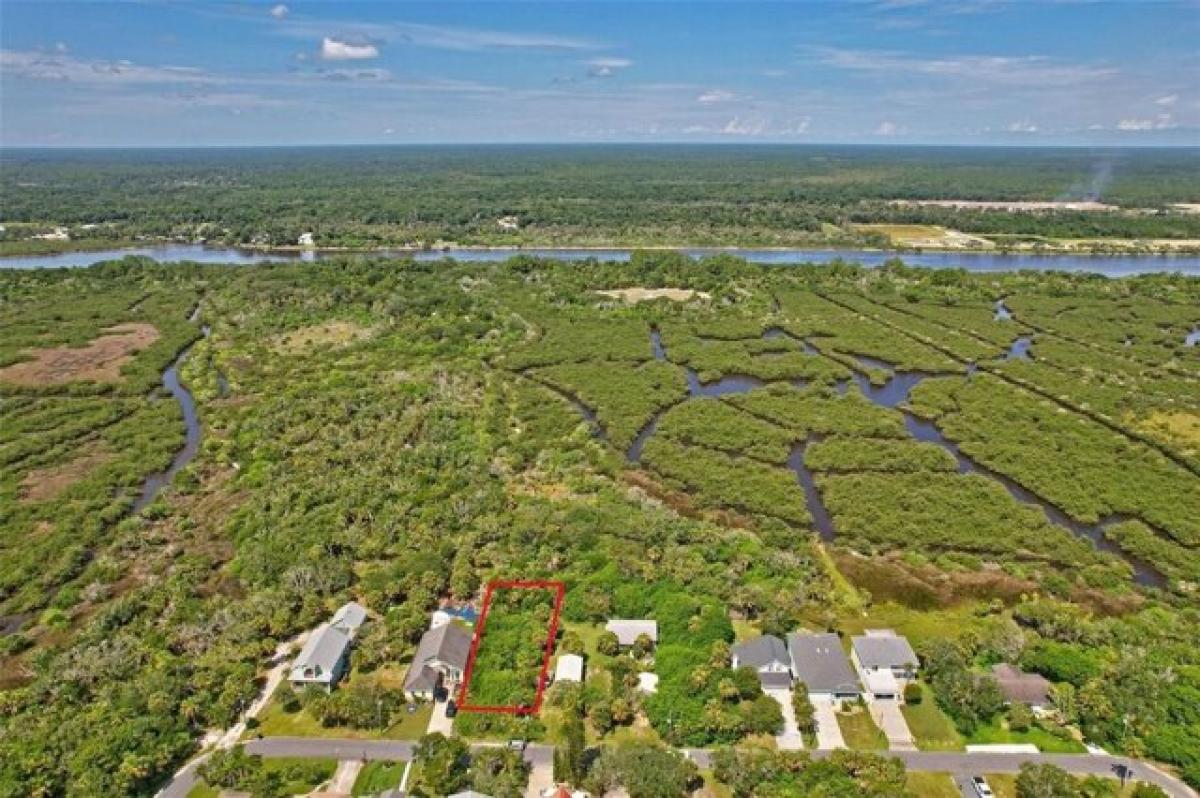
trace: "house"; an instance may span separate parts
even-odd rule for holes
[[[295,688],[302,688],[312,685],[322,687],[327,691],[331,690],[347,671],[351,638],[347,633],[329,624],[323,624],[312,633],[294,662],[288,679]]]
[[[783,641],[772,635],[764,635],[752,640],[735,645],[732,649],[731,666],[736,669],[742,667],[752,667],[758,674],[763,688],[789,689],[792,683],[791,664],[787,649]]]
[[[472,790],[467,790],[449,795],[448,798],[491,798],[491,796]]]
[[[658,638],[657,622],[653,620],[642,620],[614,619],[607,622],[604,629],[615,634],[621,647],[632,647],[640,636],[646,635],[652,644],[657,644]]]
[[[367,610],[356,602],[352,601],[345,604],[337,610],[330,623],[331,626],[344,632],[352,638],[367,619]]]
[[[454,685],[462,681],[468,660],[473,635],[470,630],[456,623],[449,623],[429,630],[422,636],[404,682],[404,690],[418,697],[432,698],[439,687]]]
[[[431,614],[430,630],[457,620],[467,625],[473,626],[478,619],[478,613],[470,606],[455,607],[447,605],[436,610]]]
[[[787,637],[792,672],[796,681],[804,683],[811,698],[831,700],[856,700],[861,696],[862,690],[859,679],[850,665],[842,648],[840,638],[835,633],[791,633]]]
[[[315,246],[314,236],[312,232],[304,232],[299,237],[297,242],[298,246],[306,248],[311,248]]]
[[[1036,713],[1048,712],[1052,707],[1051,691],[1052,685],[1047,679],[1038,674],[1024,672],[1019,667],[1006,663],[1000,663],[992,666],[992,674],[1009,704],[1021,703],[1026,704]]]
[[[554,677],[554,682],[574,682],[578,683],[583,681],[584,660],[582,656],[571,654],[563,654],[558,657]]]
[[[918,659],[907,639],[888,629],[878,630],[866,630],[865,635],[852,637],[852,659],[871,698],[882,701],[900,700],[903,694],[904,680],[914,678]]]
[[[638,675],[638,690],[643,693],[648,694],[656,694],[659,681],[659,675],[649,672],[640,672]]]

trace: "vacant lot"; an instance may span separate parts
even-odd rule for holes
[[[53,385],[76,381],[115,382],[120,380],[122,367],[131,360],[136,353],[144,349],[158,339],[159,333],[155,326],[145,323],[124,323],[104,329],[101,335],[83,347],[59,347],[25,350],[30,359],[0,369],[0,380],[26,386]]]
[[[666,299],[674,301],[686,301],[696,297],[707,300],[711,297],[708,293],[689,289],[668,288],[652,289],[637,287],[625,289],[601,290],[596,293],[612,298],[621,299],[627,302],[635,304],[644,301],[651,301],[659,299]]]

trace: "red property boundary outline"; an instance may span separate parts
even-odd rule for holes
[[[459,711],[521,715],[531,715],[538,712],[542,703],[560,620],[565,594],[565,585],[562,581],[544,580],[492,580],[486,587],[481,614],[476,625],[462,684],[459,694],[457,707]],[[550,590],[554,592],[554,604],[534,701],[532,705],[474,705],[467,702],[468,690],[479,646],[482,639],[494,592],[499,589],[527,589]]]

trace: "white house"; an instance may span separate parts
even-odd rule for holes
[[[919,659],[906,639],[889,629],[878,630],[866,630],[865,635],[852,637],[852,660],[871,696],[878,700],[896,700],[902,696],[904,681],[915,677]]]
[[[751,667],[758,673],[761,684],[765,688],[787,689],[791,687],[792,681],[791,665],[787,649],[783,641],[772,635],[765,635],[733,646],[731,653],[731,664],[732,668]]]
[[[652,644],[657,645],[658,639],[657,621],[652,620],[613,619],[606,623],[605,630],[615,634],[621,647],[629,647],[634,645],[639,637],[646,635]]]
[[[288,679],[295,688],[302,688],[313,685],[331,690],[347,671],[351,638],[347,633],[328,624],[323,624],[312,633],[294,662]]]
[[[584,660],[582,656],[571,654],[564,654],[559,656],[555,667],[554,682],[573,682],[578,683],[583,681],[584,667]]]

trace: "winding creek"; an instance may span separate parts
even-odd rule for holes
[[[173,457],[167,469],[149,475],[144,482],[139,496],[131,511],[136,514],[149,505],[163,488],[171,483],[176,474],[190,463],[199,452],[202,434],[196,403],[192,394],[181,382],[179,372],[181,365],[194,347],[194,343],[184,348],[163,372],[162,383],[168,394],[180,404],[185,426],[185,444]],[[188,320],[195,322],[199,319],[200,307],[198,304]],[[201,328],[203,337],[209,336],[210,328],[206,325]]]
[[[891,363],[865,356],[855,356],[862,370],[883,370],[889,374],[884,384],[873,384],[866,373],[860,372],[836,384],[837,393],[846,395],[851,379],[863,395],[876,405],[902,412],[906,430],[913,439],[937,445],[953,456],[960,474],[976,474],[999,483],[1017,502],[1041,509],[1047,521],[1091,542],[1097,549],[1112,554],[1129,564],[1136,584],[1163,589],[1167,583],[1166,578],[1148,563],[1122,550],[1103,535],[1108,526],[1129,519],[1116,514],[1091,525],[1077,521],[1056,506],[1044,500],[1012,479],[980,464],[962,452],[958,445],[945,437],[932,421],[919,417],[902,406],[915,386],[935,374],[897,371]],[[787,464],[803,489],[815,529],[823,540],[832,541],[836,535],[835,525],[822,500],[813,475],[803,460],[808,445],[821,439],[821,435],[810,435],[807,439],[797,442],[791,452]],[[743,375],[730,375],[709,383],[702,383],[693,368],[685,367],[690,397],[715,397],[746,392],[767,384],[759,379]],[[639,432],[626,454],[628,462],[639,463],[645,444],[655,432],[662,417],[673,405],[659,411]],[[1031,340],[1024,335],[1014,341],[1004,359],[1027,358]],[[773,327],[763,337],[789,337],[810,354],[821,354],[811,343]],[[658,361],[669,360],[658,329],[650,331],[651,350]],[[602,431],[594,412],[573,399],[575,405],[602,437]],[[803,380],[792,380],[793,386],[804,387]],[[974,371],[973,364],[968,369],[968,376]]]

